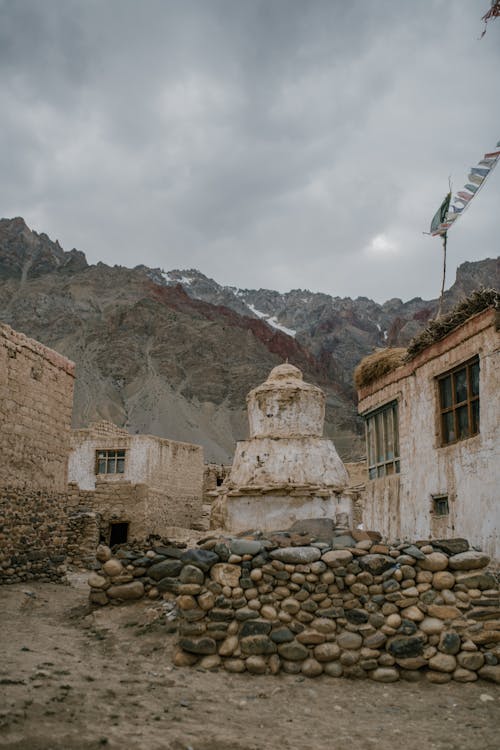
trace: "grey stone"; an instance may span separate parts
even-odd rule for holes
[[[242,622],[248,620],[254,619],[259,617],[259,613],[254,610],[249,609],[251,608],[243,607],[245,608],[238,609],[235,613],[235,619]]]
[[[179,577],[181,582],[185,584],[203,584],[205,577],[203,572],[197,567],[188,564],[183,567],[180,573]]]
[[[207,655],[208,654],[216,654],[216,641],[212,638],[204,636],[200,637],[180,637],[179,644],[182,649],[190,653]]]
[[[451,556],[448,562],[449,567],[453,570],[474,570],[486,567],[490,561],[490,557],[482,552],[478,552],[473,550],[471,550]]]
[[[349,535],[343,535],[339,536],[332,539],[332,549],[342,549],[351,547],[355,547],[356,543],[354,539]]]
[[[148,574],[153,580],[158,581],[166,577],[175,577],[179,575],[182,569],[183,565],[180,560],[173,559],[171,560],[166,560],[151,566],[148,571]]]
[[[438,647],[440,651],[444,653],[453,655],[457,654],[460,650],[461,646],[461,641],[460,637],[457,633],[453,632],[443,632],[441,635]]]
[[[395,562],[393,558],[382,554],[369,554],[362,556],[359,560],[359,564],[362,569],[369,572],[373,575],[380,575],[390,568],[395,566]]]
[[[349,631],[345,631],[340,633],[337,637],[337,643],[341,649],[358,649],[361,647],[363,640],[362,636],[357,633],[354,633]]]
[[[388,650],[395,658],[405,658],[418,656],[422,653],[424,646],[424,641],[421,637],[415,636],[398,636],[393,639],[389,645]]]
[[[479,669],[478,673],[481,678],[495,683],[500,685],[500,665],[492,666],[486,665]]]
[[[429,659],[429,668],[435,671],[447,673],[452,673],[456,668],[456,660],[455,656],[443,653],[438,653]]]
[[[177,578],[168,577],[164,577],[164,578],[157,582],[156,586],[161,593],[168,592],[177,593],[179,588],[179,582]]]
[[[106,592],[107,596],[112,599],[133,600],[141,598],[144,596],[144,586],[142,582],[138,581],[132,581],[134,582],[110,586]]]
[[[393,668],[387,667],[380,667],[375,669],[370,674],[370,678],[378,682],[387,683],[395,682],[399,680],[399,675],[398,670]]]
[[[271,622],[265,620],[259,619],[254,620],[249,620],[244,623],[241,629],[240,638],[244,638],[248,636],[259,635],[269,635],[271,628]]]
[[[469,544],[467,540],[462,538],[452,538],[448,539],[432,540],[432,546],[442,551],[451,556],[465,552],[469,550]]]
[[[240,539],[235,540],[231,541],[230,546],[231,552],[236,555],[242,556],[248,554],[253,556],[259,554],[262,548],[261,541]]]
[[[403,619],[399,628],[398,628],[397,632],[404,635],[409,636],[413,635],[417,630],[417,626],[415,622],[407,619]]]
[[[184,551],[181,557],[182,562],[186,564],[191,564],[199,568],[204,572],[207,572],[215,563],[219,562],[219,558],[217,554],[209,550],[195,549]]]
[[[282,627],[276,629],[271,632],[270,637],[272,641],[278,644],[290,642],[294,640],[294,636],[290,629],[286,627]]]
[[[231,552],[230,548],[227,543],[222,542],[218,542],[213,548],[213,552],[218,555],[221,561],[227,562],[230,556]]]
[[[345,616],[348,622],[352,623],[357,625],[366,623],[370,617],[366,611],[359,609],[352,609],[346,611]]]
[[[157,555],[161,555],[167,557],[179,559],[181,558],[185,551],[185,550],[177,547],[171,546],[158,546],[153,548]]]
[[[481,590],[486,590],[492,588],[496,588],[497,584],[495,576],[489,572],[486,571],[477,573],[469,572],[456,573],[456,584],[460,584],[464,585],[468,588],[477,588]]]
[[[402,550],[405,554],[415,558],[422,560],[426,558],[425,554],[421,552],[419,548],[414,545],[409,545],[402,548]]]
[[[246,655],[258,655],[267,654],[265,655],[276,653],[277,649],[276,644],[265,635],[252,635],[240,639],[240,647],[242,652]]]
[[[478,652],[462,652],[457,655],[457,661],[460,666],[461,667],[470,671],[476,671],[483,667],[485,660],[484,656],[481,652],[477,651]]]
[[[309,656],[309,651],[307,647],[294,640],[295,641],[280,644],[278,647],[279,654],[285,659],[291,661],[302,661]]]
[[[306,564],[314,562],[321,558],[321,551],[314,547],[301,547],[285,547],[274,550],[270,553],[270,557],[285,563],[292,564]]]

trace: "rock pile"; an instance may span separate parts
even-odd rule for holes
[[[113,552],[110,548],[104,545],[98,545],[95,555],[96,562],[91,566],[93,569],[88,578],[90,589],[89,601],[100,606],[136,600],[144,598],[157,599],[168,593],[164,598],[174,598],[179,586],[179,577],[184,564],[180,559],[184,552],[186,545],[167,541],[163,544],[138,546],[126,544],[122,545]]]
[[[322,674],[334,677],[369,678],[381,682],[426,679],[434,683],[475,681],[480,677],[500,683],[500,607],[498,581],[485,554],[471,549],[465,540],[457,539],[387,545],[381,543],[378,533],[328,529],[326,522],[302,522],[298,531],[260,536],[208,538],[197,549],[157,548],[146,551],[142,558],[121,552],[113,558],[107,548],[100,548],[101,568],[90,575],[91,601],[102,604],[146,596],[176,599],[179,617],[176,665],[261,674],[283,672],[315,677]]]

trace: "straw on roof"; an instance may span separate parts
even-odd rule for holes
[[[403,364],[407,349],[403,348],[390,348],[380,350],[364,358],[356,368],[354,372],[354,378],[355,384],[358,389],[369,385],[377,380],[384,375],[394,370]]]
[[[452,331],[461,325],[474,315],[490,307],[500,311],[500,293],[494,289],[481,289],[474,292],[462,301],[446,315],[430,321],[427,327],[413,338],[409,344],[405,361],[409,361],[416,357],[419,353],[432,344],[442,339]]]

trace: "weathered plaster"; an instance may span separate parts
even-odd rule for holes
[[[384,377],[371,386],[360,391],[359,412],[364,414],[394,399],[398,399],[401,467],[401,475],[393,477],[367,480],[364,516],[366,527],[378,529],[390,537],[402,536],[415,538],[457,536],[468,538],[472,544],[479,545],[492,556],[500,556],[499,530],[500,526],[500,450],[499,405],[500,365],[499,338],[495,325],[495,312],[489,309],[471,319],[444,339],[426,349],[413,361]],[[480,434],[452,445],[441,447],[440,442],[436,377],[478,354],[480,363]],[[442,494],[449,496],[450,516],[436,517],[432,512],[432,496]]]
[[[324,421],[324,394],[318,387],[303,382],[301,371],[287,363],[273,369],[265,383],[251,391],[247,399],[250,439],[238,443],[229,477],[221,488],[212,513],[212,526],[223,525],[235,532],[251,528],[269,530],[288,527],[299,519],[319,517],[335,517],[341,513],[343,520],[352,520],[352,501],[343,492],[348,483],[348,474],[331,440],[322,437]]]

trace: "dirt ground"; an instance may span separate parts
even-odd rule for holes
[[[361,750],[383,747],[434,750],[497,750],[500,721],[500,688],[490,683],[431,685],[426,682],[385,684],[322,677],[311,680],[291,675],[256,676],[173,668],[170,658],[175,636],[169,634],[164,617],[152,622],[155,608],[145,602],[87,613],[85,576],[73,576],[71,586],[36,583],[5,586],[0,589],[0,747],[21,750],[93,750],[99,748],[127,750],[198,750],[327,749],[350,747]]]

